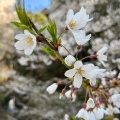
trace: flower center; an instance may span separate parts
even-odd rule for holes
[[[33,43],[33,39],[32,38],[28,36],[27,41],[28,44],[32,44]]]
[[[83,71],[80,67],[78,70],[77,68],[77,72],[81,75],[84,73],[84,69]]]
[[[89,100],[89,104],[93,104],[93,101],[91,100]]]
[[[74,28],[76,25],[76,21],[75,21],[72,19],[69,23],[70,28]]]

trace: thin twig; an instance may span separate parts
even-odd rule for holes
[[[38,33],[38,30],[30,18],[28,17],[31,24],[36,33]]]
[[[81,59],[81,61],[88,58],[96,58],[96,55],[91,55],[86,57],[85,57]]]
[[[60,46],[61,46],[69,53],[67,54],[71,54],[69,51],[64,45],[60,44]]]

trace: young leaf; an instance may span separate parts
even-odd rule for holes
[[[59,43],[58,42],[57,35],[57,27],[55,21],[49,20],[49,24],[47,28],[48,31],[52,38],[52,42],[55,44]]]
[[[27,30],[33,34],[35,33],[27,26],[21,23],[17,22],[10,22],[13,24],[17,27],[21,29],[22,30]]]
[[[38,34],[42,34],[40,33],[45,30],[47,26],[45,26],[43,27],[38,30]]]
[[[46,53],[50,55],[54,58],[56,58],[56,55],[52,49],[48,47],[41,47],[42,50],[46,52]]]
[[[30,23],[29,19],[26,12],[24,8],[23,8],[19,5],[17,6],[16,4],[16,10],[18,17],[22,24],[26,25],[27,26],[31,29],[32,29],[32,27]]]

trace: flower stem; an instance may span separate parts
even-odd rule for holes
[[[68,53],[69,54],[71,54],[69,51],[64,45],[60,44],[60,46],[64,48]]]
[[[81,59],[81,61],[88,58],[96,58],[96,55],[91,55],[86,57],[85,57]]]
[[[66,29],[64,29],[60,34],[58,38],[59,39],[60,38],[62,34],[66,32]]]

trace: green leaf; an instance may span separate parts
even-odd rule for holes
[[[46,53],[50,55],[54,58],[56,58],[56,55],[52,49],[48,47],[41,47],[42,50],[46,52]]]
[[[17,6],[16,4],[16,10],[18,17],[22,24],[26,25],[27,26],[32,29],[32,27],[30,23],[29,19],[26,12],[24,8],[23,8],[19,5]]]
[[[13,24],[17,27],[21,29],[22,30],[27,30],[33,34],[35,33],[27,26],[21,23],[17,22],[10,22]]]
[[[43,32],[45,30],[47,26],[45,26],[43,27],[38,30],[38,34],[42,34],[40,33]]]
[[[57,29],[56,22],[51,20],[49,20],[49,24],[47,28],[48,31],[52,38],[52,42],[55,44],[59,43],[58,42],[57,35]]]

